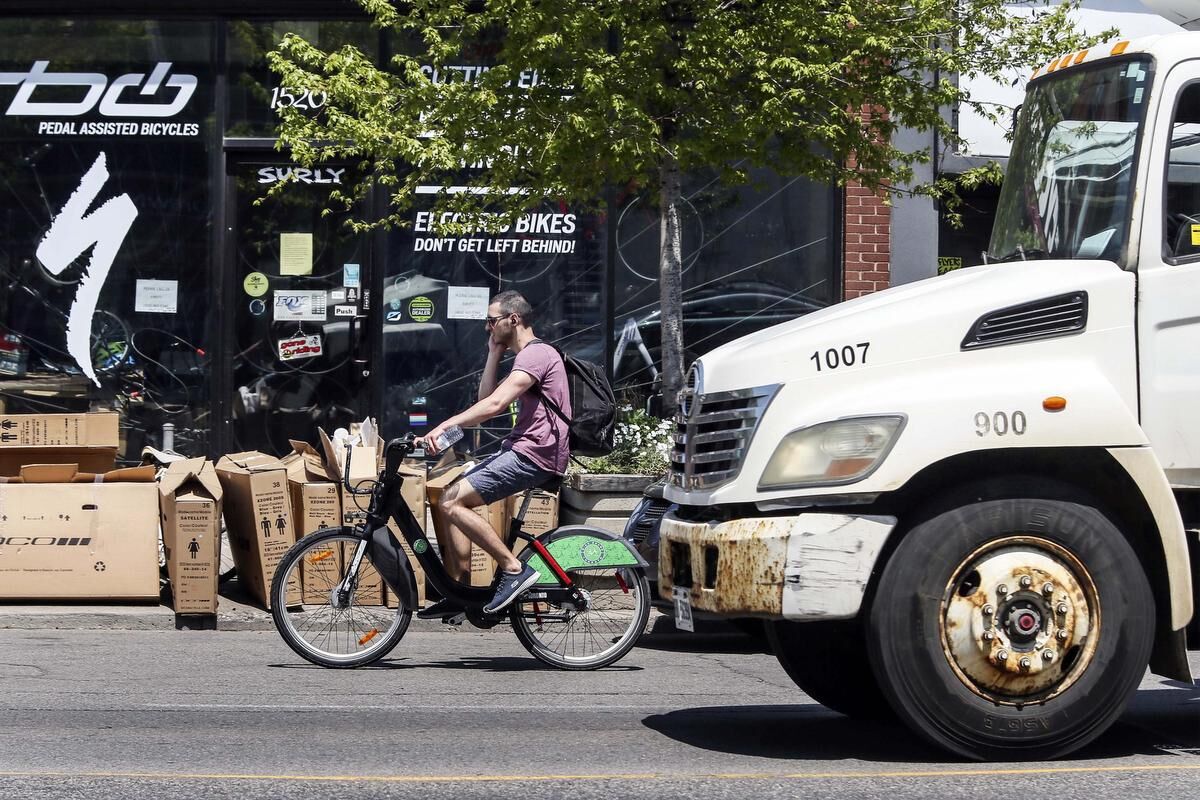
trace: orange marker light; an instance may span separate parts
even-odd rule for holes
[[[1066,408],[1067,402],[1065,398],[1058,396],[1051,396],[1044,399],[1042,404],[1044,410],[1053,412],[1060,411]]]
[[[378,629],[373,629],[359,639],[359,645],[362,646],[368,643],[372,639],[378,635],[379,633]]]
[[[1119,55],[1125,52],[1130,43],[1129,41],[1122,41],[1113,46],[1111,50],[1111,55]]]
[[[333,556],[332,550],[325,550],[310,556],[309,559],[310,563],[316,564],[317,563]]]
[[[1085,49],[1079,52],[1076,56],[1073,62],[1074,65],[1077,65],[1086,59],[1089,52],[1090,51]]]

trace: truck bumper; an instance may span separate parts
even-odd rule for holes
[[[858,614],[875,562],[897,520],[893,517],[806,513],[795,516],[750,518],[716,523],[699,523],[680,520],[673,513],[665,516],[660,529],[659,582],[661,596],[670,598],[675,587],[689,589],[692,608],[723,616],[740,617],[749,616],[801,620],[853,618]]]

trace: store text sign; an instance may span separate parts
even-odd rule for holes
[[[80,122],[73,119],[96,112],[103,118],[131,120],[172,118],[183,111],[197,89],[198,80],[194,74],[172,73],[172,62],[158,62],[149,73],[129,73],[112,78],[100,72],[51,72],[49,60],[37,60],[27,72],[0,72],[0,86],[18,86],[4,114],[13,117],[68,118],[61,120],[43,120],[38,127],[39,134],[60,135],[169,135],[195,136],[199,134],[198,123],[136,122]],[[75,97],[63,100],[63,95],[74,90]],[[45,99],[47,86],[55,99]],[[42,88],[42,99],[34,95]]]

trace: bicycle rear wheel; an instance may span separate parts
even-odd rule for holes
[[[589,596],[587,610],[579,610],[568,604],[550,604],[545,601],[519,599],[513,604],[510,616],[517,637],[533,656],[547,664],[566,670],[587,670],[599,668],[616,662],[632,649],[646,628],[651,604],[648,581],[641,567],[607,567],[591,569],[575,569],[568,571],[572,581]]]
[[[320,530],[304,538],[290,549],[278,566],[271,587],[271,610],[276,627],[283,639],[295,652],[312,663],[331,668],[353,668],[373,663],[391,651],[405,634],[411,620],[412,610],[405,605],[403,598],[396,599],[396,609],[382,605],[382,580],[367,556],[361,561],[357,584],[349,602],[342,607],[334,607],[334,593],[345,577],[360,539],[347,528]]]

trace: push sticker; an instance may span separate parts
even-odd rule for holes
[[[255,298],[263,296],[269,290],[269,280],[265,274],[260,272],[252,272],[243,280],[243,287],[246,294]]]
[[[418,296],[409,301],[408,308],[408,313],[414,322],[427,322],[432,318],[434,311],[434,304],[428,297],[422,296]]]
[[[1192,224],[1190,228],[1191,245],[1195,246],[1200,246],[1200,224]]]

